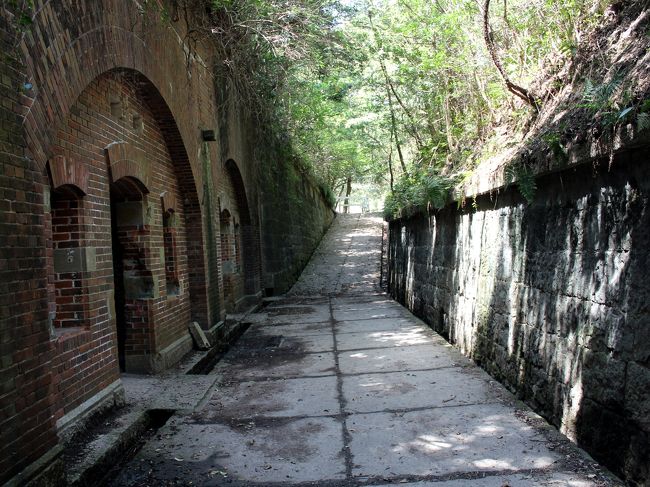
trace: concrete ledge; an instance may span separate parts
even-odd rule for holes
[[[249,325],[246,321],[249,314],[253,313],[260,309],[262,305],[260,301],[244,313],[229,316],[226,320],[218,322],[205,333],[212,345],[211,349],[209,350],[186,369],[188,374],[203,374],[207,370],[211,370],[219,359],[240,336],[245,332]]]
[[[39,487],[62,486],[67,485],[65,477],[64,467],[61,455],[63,449],[59,444],[51,449],[42,456],[4,484],[3,487],[19,487],[30,486]]]
[[[95,395],[59,419],[56,423],[59,437],[62,443],[66,442],[76,433],[80,430],[85,429],[90,419],[94,416],[115,407],[121,406],[125,404],[125,392],[120,379],[118,379],[99,393]]]
[[[177,363],[186,355],[193,350],[193,341],[188,330],[184,335],[176,340],[159,352],[155,354],[137,355],[127,355],[125,359],[126,363],[126,372],[140,374],[153,374],[161,372],[173,366]]]
[[[153,372],[156,373],[163,371],[175,365],[184,357],[193,350],[193,341],[189,331],[186,331],[185,335],[170,344],[153,357]]]
[[[220,321],[207,330],[204,330],[213,347],[224,341],[228,341],[229,338],[233,331],[243,324],[249,315],[259,310],[262,305],[262,300],[261,291],[254,295],[247,295],[250,296],[259,296],[248,309],[240,313],[232,314],[227,315],[226,320]]]
[[[227,323],[223,320],[218,322],[209,329],[204,331],[208,339],[213,347],[216,345],[219,340],[223,337],[225,329],[225,323]]]
[[[243,312],[247,313],[250,311],[244,311],[250,309],[250,307],[255,306],[261,302],[262,298],[262,292],[261,290],[257,292],[258,293],[245,295],[239,298],[235,303],[235,309],[239,312]]]
[[[85,445],[85,454],[81,462],[71,465],[66,465],[67,475],[67,486],[91,485],[115,464],[122,457],[129,447],[136,443],[151,423],[149,411],[140,410],[125,414],[119,422],[118,426],[107,433],[101,435],[90,444]]]

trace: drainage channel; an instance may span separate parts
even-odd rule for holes
[[[123,445],[116,445],[117,451],[117,457],[112,459],[110,463],[102,465],[96,478],[102,479],[93,483],[96,485],[110,485],[113,480],[119,475],[124,467],[133,459],[146,443],[154,437],[159,429],[163,427],[175,412],[174,410],[160,409],[146,410],[145,427],[127,438]],[[91,485],[91,481],[87,483],[79,485]]]
[[[151,409],[144,411],[133,411],[128,407],[113,410],[113,411],[96,419],[92,427],[72,437],[68,442],[63,454],[67,467],[67,484],[71,486],[103,486],[112,484],[124,468],[157,433],[176,412],[172,409]],[[249,327],[251,323],[240,322],[229,325],[221,338],[221,344],[210,349],[187,373],[194,375],[208,375]]]
[[[67,486],[107,485],[117,475],[123,466],[131,460],[148,440],[152,438],[174,413],[174,410],[160,409],[155,409],[144,411],[132,411],[128,408],[116,410],[97,419],[94,426],[75,435],[67,443],[62,455],[66,465]]]
[[[197,362],[187,373],[189,375],[207,375],[213,371],[216,366],[223,357],[238,340],[248,329],[252,323],[243,322],[239,322],[230,327],[220,345],[211,348],[202,359]]]

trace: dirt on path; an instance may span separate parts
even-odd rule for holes
[[[250,317],[250,328],[210,374],[214,379],[211,389],[193,410],[178,411],[143,448],[114,481],[113,485],[353,486],[386,485],[464,487],[600,486],[621,485],[585,454],[407,310],[378,290],[381,220],[377,215],[339,215],[291,293]]]

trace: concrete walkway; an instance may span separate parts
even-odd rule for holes
[[[332,486],[389,485],[462,487],[583,486],[620,485],[596,464],[419,320],[378,290],[381,220],[376,216],[340,215],[291,293],[250,317],[252,325],[207,378],[208,389],[194,409],[176,413],[151,439],[115,481],[114,485],[315,485]]]

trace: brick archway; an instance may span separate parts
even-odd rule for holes
[[[208,321],[203,252],[203,233],[201,209],[188,155],[172,114],[159,92],[142,74],[132,70],[118,69],[106,72],[91,82],[71,108],[71,115],[64,118],[54,140],[53,155],[48,165],[56,207],[50,212],[59,220],[58,212],[76,212],[87,220],[88,237],[78,243],[79,249],[73,258],[87,264],[88,279],[72,282],[80,297],[70,294],[74,300],[88,306],[88,313],[71,308],[71,318],[57,326],[66,331],[90,316],[87,327],[93,334],[78,339],[86,346],[99,335],[111,340],[113,323],[117,323],[117,357],[123,370],[148,372],[161,370],[169,366],[192,346],[187,327],[190,321],[197,321],[204,326]],[[82,205],[53,191],[61,185],[78,187]],[[59,396],[64,413],[76,405],[76,398],[65,392]],[[63,237],[63,227],[58,225],[56,238]],[[63,338],[67,344],[72,344],[70,332]],[[57,299],[57,311],[63,307]]]
[[[101,318],[104,327],[112,313],[110,292],[105,282],[110,274],[105,253],[96,257],[90,251],[84,261],[99,268],[88,272],[104,273],[81,284],[93,287],[88,294],[93,311],[86,316],[90,330],[82,329],[76,334],[66,329],[65,338],[52,333],[48,323],[47,270],[40,252],[47,246],[45,224],[36,222],[44,212],[49,214],[52,198],[57,206],[82,201],[79,211],[86,217],[87,246],[91,251],[103,237],[95,228],[110,219],[108,211],[99,209],[93,195],[98,189],[98,179],[84,173],[87,155],[96,162],[103,158],[97,154],[84,154],[83,161],[61,155],[58,133],[71,117],[78,116],[72,111],[80,96],[95,79],[115,69],[131,70],[147,98],[177,162],[178,179],[191,190],[188,198],[161,197],[165,208],[187,208],[188,228],[196,229],[192,242],[197,263],[192,265],[192,296],[199,301],[193,318],[211,325],[219,318],[208,316],[203,259],[203,239],[198,190],[204,188],[203,176],[196,159],[200,142],[199,127],[206,126],[214,103],[210,88],[209,64],[194,55],[190,70],[183,42],[182,26],[160,21],[159,16],[145,15],[136,0],[100,0],[96,2],[38,2],[28,32],[2,32],[9,59],[2,76],[13,106],[1,110],[12,139],[2,158],[16,168],[16,177],[4,188],[29,192],[28,200],[14,205],[16,237],[12,236],[22,252],[13,267],[22,282],[10,290],[11,316],[0,320],[18,331],[11,343],[24,359],[18,368],[34,371],[20,379],[11,395],[18,401],[36,393],[38,398],[14,418],[3,436],[5,445],[0,448],[0,483],[6,481],[53,446],[62,426],[55,423],[74,410],[99,391],[104,391],[107,402],[120,387],[108,336],[97,336],[93,328]],[[96,339],[104,344],[87,354],[89,342]],[[87,137],[86,127],[76,127],[76,131]],[[64,369],[67,373],[64,381],[56,371]],[[46,167],[49,160],[51,174],[48,182]],[[63,396],[70,398],[64,405],[59,398]],[[77,363],[80,357],[89,362]]]
[[[188,64],[180,33],[169,35],[169,28],[178,26],[147,21],[138,2],[134,0],[121,1],[113,7],[111,0],[103,0],[86,5],[84,17],[79,18],[76,3],[47,2],[38,9],[30,27],[31,36],[23,36],[18,48],[26,53],[25,82],[22,105],[23,125],[30,154],[41,171],[53,155],[51,147],[61,120],[69,115],[71,107],[82,92],[94,79],[109,71],[117,69],[129,70],[141,74],[146,84],[154,86],[158,96],[164,100],[165,110],[173,114],[177,131],[189,154],[195,154],[200,142],[193,132],[197,125],[196,114],[204,112],[201,101],[191,94],[200,91],[200,80],[210,79],[208,64],[196,53],[192,54],[192,63]],[[40,39],[60,38],[60,42],[44,44]],[[202,187],[200,171],[194,171],[198,187]],[[70,19],[75,19],[75,24],[69,25]]]
[[[205,272],[202,215],[197,188],[187,151],[175,119],[169,107],[159,91],[142,73],[129,69],[112,69],[106,75],[115,74],[126,80],[131,86],[136,86],[138,95],[146,104],[154,117],[163,136],[166,147],[173,162],[175,175],[183,198],[180,202],[166,192],[160,195],[165,204],[182,205],[184,212],[185,230],[187,237],[187,252],[192,320],[207,328],[209,323],[207,290],[205,282]],[[107,145],[106,151],[112,179],[116,181],[128,177],[143,184],[146,189],[155,177],[154,168],[150,166],[143,151],[124,141],[116,141]]]
[[[259,234],[257,227],[253,224],[243,179],[240,171],[235,161],[231,159],[226,161],[225,167],[227,174],[233,189],[240,220],[240,236],[242,251],[242,261],[244,280],[244,293],[248,301],[253,300],[255,295],[260,292],[260,278],[261,270],[260,257]]]
[[[33,36],[24,36],[20,47],[31,55],[27,57],[26,74],[32,89],[25,92],[25,107],[23,125],[28,149],[40,173],[57,154],[52,150],[57,132],[79,96],[90,83],[105,73],[116,72],[128,73],[157,119],[174,162],[178,181],[182,188],[190,246],[188,250],[191,271],[190,282],[192,298],[192,320],[200,323],[203,328],[208,329],[218,317],[210,315],[206,277],[202,212],[198,192],[203,190],[204,182],[201,173],[190,160],[189,154],[197,154],[200,141],[195,132],[197,128],[196,114],[204,112],[198,99],[190,94],[201,91],[198,85],[200,78],[209,79],[207,64],[197,55],[193,56],[196,61],[190,68],[193,74],[186,74],[187,60],[177,38],[167,32],[169,26],[162,23],[142,26],[142,33],[137,29],[143,18],[136,2],[126,2],[117,9],[105,9],[102,2],[86,6],[88,10],[79,24],[70,29],[65,41],[52,44],[46,53],[37,39],[50,37],[61,29],[62,19],[75,18],[74,5],[49,2],[39,9],[32,25]],[[54,83],[56,90],[49,89]]]

